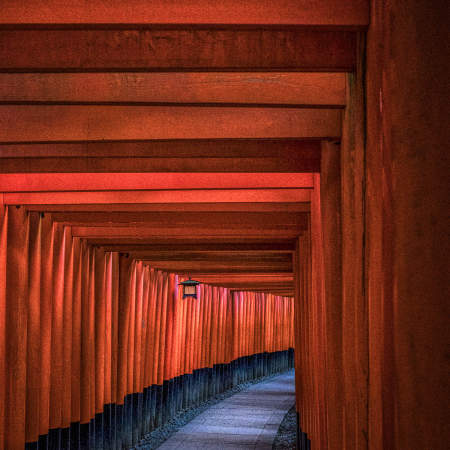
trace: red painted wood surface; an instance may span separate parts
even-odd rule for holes
[[[55,0],[43,0],[35,1],[31,4],[25,0],[15,0],[7,2],[3,9],[0,23],[13,24],[75,24],[101,24],[127,24],[147,23],[158,24],[185,24],[280,25],[316,25],[361,27],[368,25],[369,13],[369,3],[365,0],[357,0],[344,4],[337,0],[280,0],[276,4],[268,0],[252,0],[244,2],[237,0],[226,0],[213,4],[207,0],[175,1],[157,0],[150,5],[144,0],[131,0],[125,4],[119,0],[90,2],[85,0],[74,3],[61,3]]]
[[[24,206],[28,211],[57,212],[124,212],[124,213],[140,211],[145,214],[147,212],[172,212],[176,211],[183,212],[238,212],[242,211],[249,212],[309,212],[310,208],[308,202],[274,203],[261,202],[257,203],[242,203],[223,202],[221,203],[170,203],[126,204],[67,204],[55,205],[47,204],[35,205],[29,204]],[[281,251],[285,247],[280,247]]]
[[[316,140],[276,139],[255,139],[201,140],[182,140],[127,142],[107,142],[24,144],[1,145],[0,150],[0,173],[41,172],[158,172],[315,172],[320,171],[320,142]]]
[[[137,103],[186,104],[251,104],[272,106],[289,105],[333,106],[340,107],[345,106],[346,96],[346,75],[341,73],[300,73],[281,72],[251,73],[210,72],[118,73],[0,73],[0,102],[25,103],[118,103],[133,104]]]
[[[0,143],[29,142],[122,140],[173,139],[268,138],[306,138],[339,137],[341,133],[341,111],[336,109],[317,109],[229,107],[217,108],[213,107],[149,106],[129,106],[19,105],[0,106]]]
[[[448,76],[440,44],[447,42],[446,2],[373,1],[366,46],[353,31],[367,26],[369,3],[363,0],[264,1],[182,2],[111,1],[73,2],[11,0],[3,4],[0,59],[1,81],[0,173],[44,173],[185,172],[321,172],[320,190],[272,189],[174,191],[105,192],[87,191],[64,192],[52,181],[55,191],[0,194],[0,204],[28,204],[29,216],[22,209],[0,208],[2,223],[0,253],[0,447],[23,448],[24,441],[70,421],[86,423],[104,402],[121,400],[130,391],[205,363],[224,361],[251,350],[276,348],[290,313],[288,303],[264,292],[287,294],[295,287],[297,406],[303,431],[312,439],[312,447],[335,449],[442,448],[447,447],[448,357],[443,344],[448,334],[446,228],[447,189],[445,118]],[[146,228],[159,234],[108,235],[109,231],[129,233],[120,226],[82,227],[89,239],[73,237],[68,225],[71,212],[235,211],[245,215],[246,208],[268,213],[311,212],[308,228],[280,236],[275,228],[255,227],[253,232],[193,236],[196,226],[176,230],[176,236],[163,235],[163,227]],[[211,284],[202,286],[200,302],[177,302],[173,278],[132,259],[140,254],[153,262],[168,263],[162,254],[133,252],[139,244],[148,244],[202,247],[203,260],[217,261],[209,245],[235,246],[246,255],[236,273],[223,272],[237,262],[230,255],[222,258],[229,264],[213,273],[198,272],[195,277]],[[292,249],[296,242],[294,284],[291,272],[247,271],[254,260],[246,245],[278,245]],[[321,153],[319,140],[342,136],[340,164]],[[304,120],[305,109],[284,106],[341,106],[346,103],[341,134],[341,111],[317,109]],[[305,70],[351,71],[344,103],[341,74],[298,73]],[[111,102],[103,105],[41,105],[37,102]],[[185,106],[148,106],[161,103],[215,103],[214,107]],[[38,218],[39,211],[55,211],[60,224],[53,223],[50,213]],[[118,246],[112,253],[92,246]],[[137,329],[147,313],[148,327]],[[194,352],[207,335],[209,344]],[[177,343],[190,343],[185,353]],[[130,259],[117,255],[129,249]],[[261,255],[262,264],[275,259]],[[186,254],[174,265],[187,263]]]
[[[320,159],[320,142],[316,140],[288,139],[185,139],[134,141],[110,141],[106,142],[98,141],[90,141],[65,143],[57,142],[34,144],[3,144],[0,149],[0,158],[30,158],[34,157],[53,158],[79,157],[84,158],[102,157],[107,158],[119,157],[138,158],[202,158],[206,157],[223,158],[238,158],[242,157],[251,158],[261,157],[268,158],[281,158],[291,154],[301,154],[310,158],[315,157]]]
[[[34,212],[27,214],[24,208],[2,207],[0,275],[5,282],[0,288],[0,319],[7,324],[6,333],[0,334],[0,347],[7,348],[6,361],[0,359],[0,378],[5,381],[0,392],[2,414],[0,441],[2,447],[14,450],[23,447],[25,442],[32,442],[51,428],[66,428],[73,422],[86,423],[111,402],[121,403],[127,394],[143,391],[144,387],[214,364],[225,364],[239,357],[256,353],[283,350],[293,347],[292,298],[260,293],[232,293],[226,288],[202,284],[199,299],[183,299],[178,283],[182,278],[156,270],[141,262],[88,245],[72,234],[72,228],[56,223],[52,225],[50,215],[43,216]],[[232,304],[237,301],[238,310],[233,310]]]
[[[240,172],[247,173],[253,170],[257,172],[290,172],[294,171],[301,172],[316,172],[320,171],[319,159],[315,156],[310,158],[301,155],[291,154],[283,158],[270,157],[238,158],[133,158],[129,157],[109,158],[29,158],[25,159],[13,158],[1,158],[0,173],[41,173],[62,172],[71,173],[136,172],[147,173],[160,172],[191,173],[214,172],[220,173],[227,172]]]
[[[234,190],[197,190],[187,191],[181,190],[155,191],[126,191],[104,192],[91,191],[75,192],[4,193],[2,202],[7,205],[33,204],[38,205],[63,205],[72,204],[76,205],[97,204],[118,204],[179,203],[210,203],[214,202],[225,203],[237,203],[242,202],[255,203],[278,202],[289,203],[308,202],[310,198],[310,189],[264,189],[254,190],[250,189]]]
[[[369,446],[380,449],[390,445],[394,448],[426,447],[444,450],[450,438],[448,419],[448,400],[450,396],[448,346],[450,338],[448,276],[448,179],[449,156],[447,149],[449,130],[442,118],[448,116],[448,60],[442,57],[446,50],[443,44],[448,28],[448,5],[440,0],[431,7],[419,2],[409,3],[405,1],[390,3],[377,0],[372,4],[372,27],[367,37],[367,73],[366,98],[367,103],[366,168],[366,251],[367,283],[365,287],[367,298],[369,364],[371,382],[368,387],[368,424]],[[400,69],[408,63],[412,69],[403,74]],[[391,20],[397,22],[398,26],[384,26]],[[408,20],[404,20],[404,8],[408,8]],[[409,48],[412,39],[420,43]]]
[[[269,27],[264,29],[242,28],[235,29],[210,27],[196,29],[187,26],[176,28],[137,28],[112,30],[100,27],[92,29],[0,29],[0,71],[51,71],[116,71],[164,71],[168,70],[189,71],[205,70],[212,71],[247,71],[255,70],[337,72],[351,71],[355,64],[355,33],[348,31],[335,31],[324,29],[297,28],[273,29]]]
[[[245,174],[235,173],[203,173],[199,174],[193,173],[174,174],[170,173],[155,173],[151,174],[131,173],[123,173],[118,177],[112,173],[98,174],[86,173],[76,174],[57,173],[53,174],[3,174],[0,179],[0,192],[71,191],[110,191],[170,190],[181,189],[185,190],[202,189],[250,189],[273,188],[300,188],[311,189],[313,185],[313,174],[297,173],[285,173],[281,175],[276,173],[249,173]]]

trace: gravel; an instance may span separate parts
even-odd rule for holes
[[[287,413],[284,417],[280,425],[276,436],[273,445],[272,449],[278,450],[285,449],[297,449],[296,440],[297,442],[297,422],[295,404]]]

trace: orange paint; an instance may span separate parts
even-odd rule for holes
[[[249,0],[245,2],[238,0],[227,0],[212,4],[208,0],[174,1],[156,0],[150,5],[144,0],[132,0],[125,5],[119,0],[91,3],[85,0],[74,4],[61,3],[55,0],[39,0],[30,5],[26,0],[17,0],[6,3],[0,22],[8,24],[12,23],[23,24],[33,23],[38,24],[80,23],[89,24],[135,24],[139,23],[162,24],[180,24],[189,25],[193,24],[272,25],[310,25],[363,27],[369,24],[369,3],[365,0],[354,0],[349,6],[337,0],[281,0],[276,3],[266,0]]]
[[[297,108],[225,107],[217,108],[213,107],[147,106],[85,106],[49,105],[45,106],[1,105],[0,110],[0,141],[6,143],[67,141],[137,140],[186,139],[226,139],[309,138],[319,138],[326,136],[337,138],[341,135],[341,111],[337,109]]]
[[[0,360],[0,378],[7,379],[1,405],[17,404],[14,415],[6,409],[5,422],[8,426],[0,436],[7,448],[16,449],[57,427],[67,428],[73,422],[87,423],[97,414],[102,412],[105,404],[122,403],[127,395],[144,391],[147,387],[199,369],[229,362],[240,357],[268,351],[286,350],[290,346],[292,329],[288,325],[292,299],[262,293],[244,292],[230,293],[229,289],[205,284],[200,285],[198,299],[182,299],[182,293],[176,284],[183,278],[150,268],[147,264],[89,244],[72,234],[73,227],[53,223],[49,213],[42,217],[35,212],[25,215],[23,210],[8,207],[4,215],[1,238],[9,260],[16,260],[31,276],[27,278],[5,265],[5,257],[0,254],[0,273],[6,274],[6,295],[2,301],[11,319],[7,324],[8,340],[3,336],[0,345],[7,348],[7,366]],[[23,294],[23,305],[16,299],[19,292]],[[16,323],[23,324],[25,331],[16,327]],[[24,351],[12,353],[13,346]],[[25,241],[15,237],[26,235]]]

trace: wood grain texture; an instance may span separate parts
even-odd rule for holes
[[[21,29],[0,29],[0,71],[49,71],[75,71],[79,72],[96,71],[140,71],[144,72],[169,70],[188,71],[206,70],[211,71],[240,71],[255,70],[337,72],[351,71],[355,64],[355,34],[348,31],[334,31],[304,28],[282,29],[193,29],[189,27],[175,29],[135,28],[123,30],[100,29]]]
[[[0,143],[70,141],[79,141],[171,139],[270,138],[328,138],[339,137],[341,133],[341,111],[334,109],[305,109],[283,108],[277,109],[255,108],[172,107],[142,106],[43,106],[5,105],[0,107]]]

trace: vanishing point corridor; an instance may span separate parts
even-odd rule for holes
[[[449,119],[449,0],[0,0],[0,450],[131,450],[156,436],[169,437],[160,448],[270,448],[284,414],[290,410],[298,450],[448,450],[450,393],[448,241]]]

